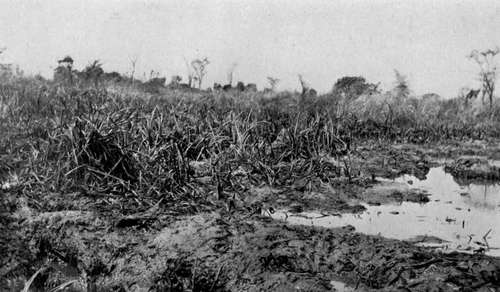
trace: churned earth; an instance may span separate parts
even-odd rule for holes
[[[471,183],[495,186],[496,161],[500,156],[500,149],[495,142],[475,141],[471,142],[431,146],[407,144],[359,145],[357,152],[343,158],[319,157],[303,175],[276,182],[257,182],[252,179],[252,172],[243,165],[232,174],[233,182],[238,188],[221,192],[216,188],[204,161],[192,163],[193,178],[205,192],[205,197],[188,197],[175,202],[165,198],[148,206],[133,198],[115,194],[78,191],[71,193],[36,193],[22,186],[12,174],[2,178],[0,209],[0,291],[18,291],[27,286],[33,291],[347,291],[498,291],[500,287],[500,258],[495,256],[494,246],[476,244],[467,250],[437,248],[429,243],[442,243],[445,239],[433,234],[423,234],[407,239],[378,232],[369,232],[350,224],[320,226],[310,214],[332,221],[342,218],[371,218],[376,226],[374,209],[383,212],[378,216],[404,222],[408,216],[406,206],[425,208],[441,207],[436,190],[420,187],[427,178],[437,172],[448,175],[460,186],[467,186],[449,203],[450,209],[456,210],[445,224],[458,228],[463,224],[457,214],[468,213],[467,208],[499,213],[500,200],[491,193],[486,201],[474,198]],[[500,232],[492,222],[489,234],[480,232],[471,241],[488,240]],[[408,222],[407,228],[412,229],[412,222]]]

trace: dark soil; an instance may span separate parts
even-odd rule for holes
[[[252,183],[249,172],[243,167],[234,176],[241,187],[217,193],[205,163],[198,163],[194,169],[196,179],[206,191],[206,198],[175,202],[165,198],[149,205],[119,194],[78,191],[71,193],[36,193],[20,185],[0,191],[0,291],[19,291],[30,277],[39,271],[31,286],[32,291],[44,291],[68,282],[68,291],[332,291],[332,280],[341,281],[361,291],[497,291],[500,286],[500,260],[483,254],[443,253],[408,242],[361,234],[349,226],[331,229],[303,226],[293,226],[271,219],[267,214],[280,207],[297,212],[308,210],[322,210],[332,212],[361,212],[363,207],[359,203],[381,204],[406,201],[426,203],[427,194],[382,181],[378,177],[392,178],[406,172],[423,178],[442,150],[431,150],[421,146],[401,145],[397,146],[361,147],[359,155],[352,157],[353,175],[328,180],[312,173],[285,183],[272,185]],[[450,150],[448,157],[458,158],[455,150]]]

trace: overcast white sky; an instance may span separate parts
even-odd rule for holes
[[[130,58],[138,57],[137,68],[139,72],[159,71],[163,75],[186,74],[184,58],[208,57],[211,62],[205,85],[211,85],[215,81],[225,84],[227,72],[233,63],[237,63],[235,81],[255,82],[261,87],[265,84],[267,75],[281,78],[280,89],[298,89],[297,74],[302,73],[312,86],[320,91],[330,90],[336,79],[346,75],[361,75],[373,82],[381,81],[384,88],[389,89],[393,84],[395,68],[408,76],[411,88],[418,94],[434,92],[447,97],[455,95],[462,86],[474,86],[477,68],[466,56],[472,49],[486,49],[500,44],[500,1],[381,1],[259,0],[141,1],[11,0],[0,0],[0,46],[9,48],[2,59],[19,64],[25,71],[50,76],[57,59],[69,54],[74,58],[76,67],[81,68],[94,59],[101,59],[106,70],[130,71]]]

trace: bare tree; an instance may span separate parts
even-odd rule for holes
[[[487,96],[490,104],[490,109],[493,105],[493,95],[494,93],[497,74],[497,68],[495,60],[495,56],[500,53],[500,48],[496,47],[495,49],[490,49],[480,52],[476,50],[472,51],[468,58],[474,60],[478,65],[480,69],[479,76],[482,85],[482,100],[484,104],[484,97]]]
[[[237,63],[233,63],[229,69],[228,68],[227,80],[228,78],[228,83],[226,84],[231,85],[232,85],[234,72],[236,67],[237,67]]]
[[[201,89],[201,85],[204,78],[207,72],[207,67],[209,63],[208,57],[207,59],[206,57],[202,59],[196,59],[191,62],[191,65],[193,69],[194,73],[194,78],[198,83],[198,88]]]
[[[136,56],[131,58],[130,57],[131,67],[131,76],[130,76],[132,84],[134,83],[134,75],[136,70],[136,66],[138,59],[138,57]]]
[[[280,79],[271,77],[267,77],[268,82],[270,86],[271,91],[274,92],[277,86],[277,85],[280,81]]]

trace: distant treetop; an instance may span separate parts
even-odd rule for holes
[[[68,55],[67,57],[66,55],[63,59],[59,60],[58,59],[58,63],[68,63],[73,64],[74,60]]]
[[[378,84],[368,83],[364,77],[360,76],[344,76],[336,81],[333,87],[333,93],[338,94],[343,94],[350,98],[354,98],[362,94],[371,89],[375,91],[378,90]]]

